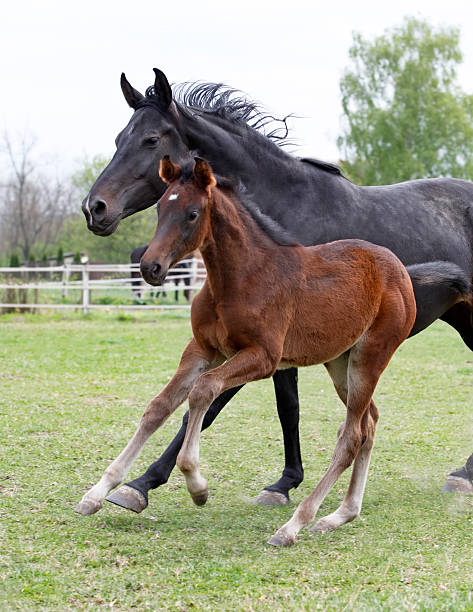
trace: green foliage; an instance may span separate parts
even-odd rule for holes
[[[84,198],[102,171],[110,161],[108,157],[98,154],[91,158],[90,160],[86,158],[82,163],[81,167],[72,175],[72,184],[78,189],[80,197]]]
[[[10,267],[19,267],[20,265],[20,263],[18,255],[16,253],[12,253],[10,257],[9,266]]]
[[[456,84],[456,70],[463,57],[459,47],[459,29],[452,27],[433,28],[427,22],[407,17],[404,23],[369,42],[356,32],[349,53],[353,66],[346,71],[340,83],[346,130],[337,142],[347,160],[344,164],[345,171],[357,182],[364,184],[384,184],[417,178],[445,175],[473,179],[473,96],[463,93]]]

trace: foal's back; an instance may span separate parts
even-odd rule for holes
[[[373,326],[379,327],[389,320],[390,333],[401,342],[409,333],[415,318],[415,301],[410,278],[404,266],[392,252],[382,247],[359,240],[342,240],[313,247],[294,247],[300,262],[300,270],[290,295],[292,302],[292,318],[285,337],[282,362],[301,366],[330,361],[351,347]]]

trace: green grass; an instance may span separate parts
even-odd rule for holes
[[[304,529],[294,547],[280,550],[267,546],[267,538],[292,515],[295,505],[307,495],[328,465],[343,411],[323,367],[300,370],[302,452],[306,471],[304,483],[292,495],[293,505],[274,509],[252,506],[252,499],[279,475],[282,465],[282,437],[276,416],[271,380],[249,385],[235,397],[211,429],[202,434],[201,471],[209,478],[210,496],[206,507],[194,508],[177,470],[168,484],[151,494],[149,508],[138,516],[108,505],[91,518],[74,514],[74,505],[129,439],[145,405],[173,373],[191,331],[186,315],[109,315],[98,313],[85,318],[71,314],[10,316],[0,317],[0,372],[2,439],[0,447],[0,610],[156,609],[265,610],[473,610],[473,498],[439,493],[446,473],[459,467],[473,449],[472,399],[473,357],[453,331],[441,323],[403,345],[382,378],[375,396],[381,415],[362,517],[331,534],[315,535]],[[136,477],[164,448],[177,429],[184,411],[182,407],[152,439],[130,473]],[[336,509],[349,478],[344,474],[324,503],[319,516]]]

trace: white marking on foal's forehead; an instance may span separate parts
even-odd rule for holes
[[[134,124],[133,126],[132,124],[129,128],[128,132],[127,133],[128,137],[129,135],[130,137],[133,132],[135,128]]]
[[[168,199],[171,200],[177,200],[179,196],[179,195],[174,193],[170,195]]]

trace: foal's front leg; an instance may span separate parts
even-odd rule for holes
[[[87,492],[74,511],[84,515],[89,515],[98,511],[103,505],[103,501],[110,490],[118,485],[123,479],[147,440],[164,422],[187,397],[195,381],[210,365],[214,357],[201,349],[193,339],[183,353],[179,367],[176,373],[160,394],[151,401],[144,413],[136,431],[125,448],[120,454],[107,468],[98,483]]]
[[[209,372],[201,375],[196,382],[189,396],[189,418],[185,438],[177,459],[177,465],[185,476],[187,487],[195,503],[200,506],[206,502],[208,494],[208,482],[200,475],[199,464],[199,445],[202,422],[205,414],[211,402],[226,389],[239,385],[271,376],[279,360],[270,357],[267,351],[259,347],[250,347],[240,351],[225,363]]]

